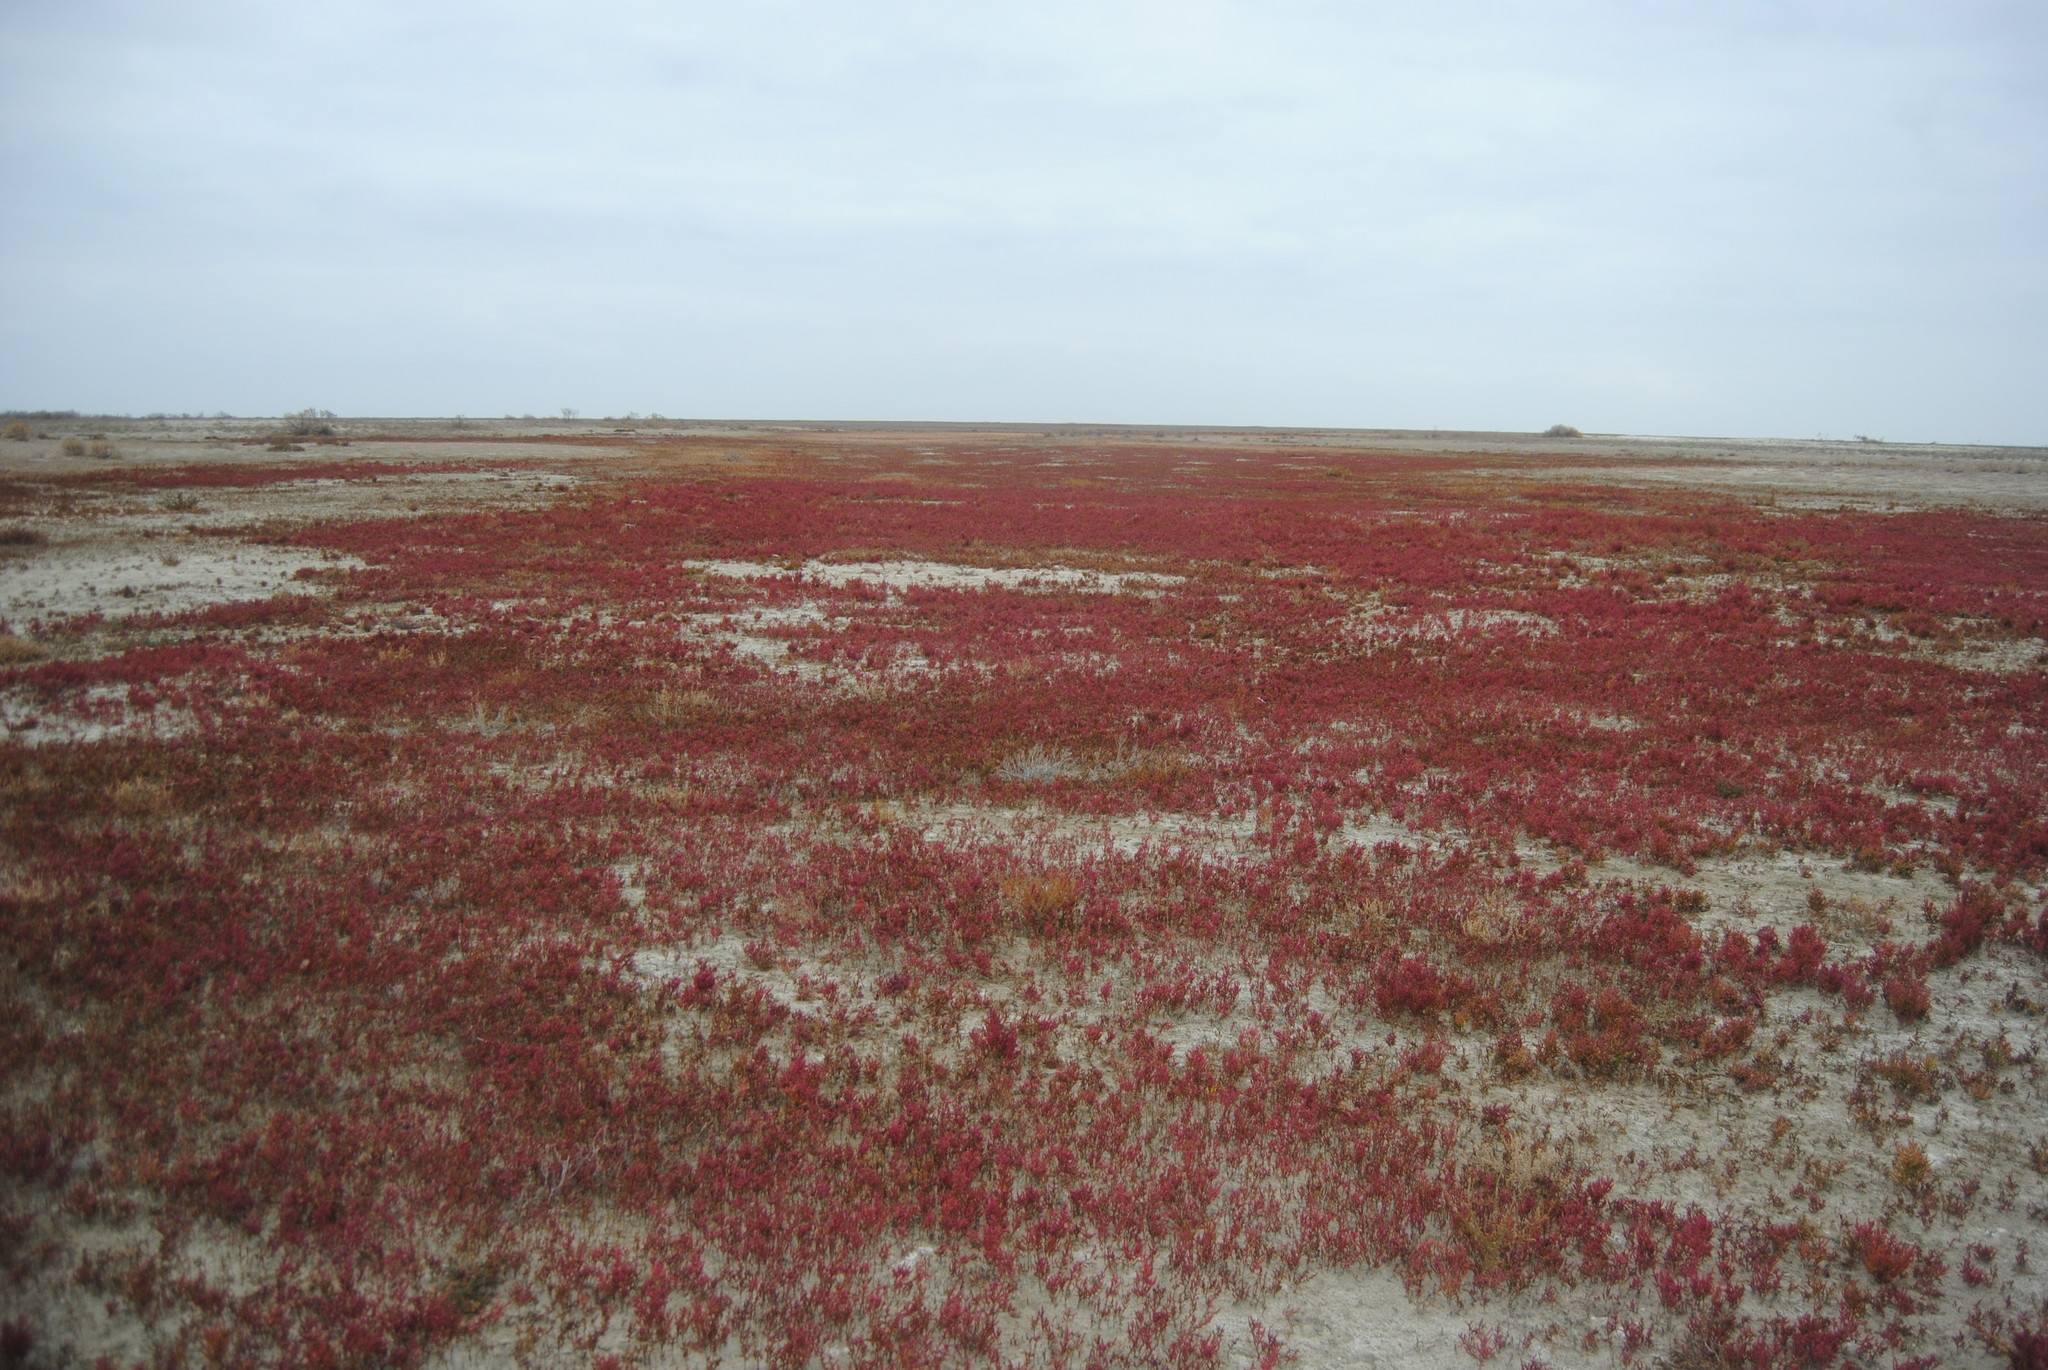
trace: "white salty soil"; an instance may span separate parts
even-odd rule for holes
[[[32,747],[57,742],[94,742],[119,738],[150,737],[173,738],[191,730],[194,721],[185,712],[159,705],[146,709],[136,707],[130,700],[127,686],[94,687],[55,705],[40,701],[22,690],[0,691],[0,737]]]
[[[0,626],[17,634],[32,634],[35,626],[92,613],[114,621],[142,614],[170,614],[282,594],[321,594],[321,574],[360,568],[360,560],[257,540],[297,526],[378,518],[407,518],[488,508],[540,507],[578,483],[572,476],[543,471],[407,472],[348,480],[319,476],[255,486],[173,488],[148,492],[67,490],[7,526],[43,536],[44,544],[8,547],[0,556]]]
[[[32,632],[40,625],[92,613],[112,619],[147,613],[179,613],[223,603],[261,599],[287,593],[312,593],[317,586],[301,573],[361,567],[362,562],[311,552],[213,539],[188,539],[141,543],[100,537],[52,542],[32,557],[14,557],[0,563],[0,623],[15,633]]]

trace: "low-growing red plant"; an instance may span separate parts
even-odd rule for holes
[[[1918,975],[1903,971],[1887,978],[1884,983],[1884,996],[1886,1004],[1902,1022],[1917,1022],[1926,1016],[1931,1006],[1931,991],[1924,978]]]
[[[1881,1285],[1890,1284],[1905,1277],[1911,1270],[1920,1253],[1917,1247],[1892,1233],[1882,1223],[1866,1222],[1855,1225],[1848,1239],[1849,1250],[1852,1257],[1871,1278]]]

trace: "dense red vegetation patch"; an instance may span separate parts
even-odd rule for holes
[[[188,618],[192,641],[0,672],[50,709],[118,685],[128,707],[189,719],[184,731],[4,749],[7,985],[0,1011],[9,1232],[51,1211],[162,1234],[149,1256],[75,1276],[157,1330],[162,1363],[403,1364],[533,1312],[564,1345],[631,1361],[664,1346],[802,1363],[1211,1362],[1214,1306],[1316,1270],[1371,1263],[1436,1296],[1605,1285],[1723,1337],[1756,1364],[1834,1364],[1941,1297],[1942,1269],[1882,1225],[1778,1240],[1619,1189],[1614,1176],[1551,1162],[1474,1103],[1453,1068],[1634,1089],[1743,1057],[1767,995],[1803,987],[1850,1011],[1928,1012],[1925,977],[2002,942],[2048,947],[2025,885],[2048,865],[2048,747],[2037,653],[2048,608],[2048,524],[1968,514],[1825,514],[1606,492],[1477,493],[1413,466],[1384,482],[1258,463],[1250,473],[982,464],[899,483],[790,476],[648,483],[551,509],[321,527],[304,541],[365,559],[332,596]],[[1703,935],[1683,880],[1706,860],[1770,848],[1948,875],[1957,892],[1937,931],[1845,953],[1811,925]],[[829,565],[908,560],[1133,576],[1117,594],[1081,583],[967,588],[834,581]],[[1020,811],[1142,834],[1124,843],[1014,839],[944,817]],[[1728,1313],[1784,1260],[1813,1267],[1809,1304],[1771,1319]],[[1235,834],[1219,855],[1141,837],[1157,813]],[[1601,884],[1611,854],[1662,864],[1672,888]],[[1400,821],[1435,844],[1358,837],[1368,814]],[[24,1238],[6,1251],[18,1284],[38,1258]],[[209,1280],[181,1256],[227,1252]]]

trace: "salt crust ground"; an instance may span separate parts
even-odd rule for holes
[[[354,480],[317,477],[266,485],[169,492],[148,502],[129,495],[71,493],[40,514],[10,523],[49,539],[43,546],[15,547],[0,561],[0,627],[20,634],[36,622],[96,613],[112,620],[146,613],[169,614],[285,593],[316,593],[319,586],[301,573],[350,569],[360,562],[258,543],[255,536],[278,527],[355,518],[405,516],[481,507],[530,507],[575,484],[575,478],[550,472],[427,472]]]
[[[145,613],[177,614],[222,603],[259,599],[309,589],[301,572],[360,567],[360,562],[277,548],[211,540],[177,539],[142,545],[101,540],[55,543],[32,561],[17,559],[0,565],[0,621],[13,630],[33,632],[39,624],[94,613],[117,619]]]

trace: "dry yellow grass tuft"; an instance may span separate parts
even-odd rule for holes
[[[132,778],[113,785],[109,791],[109,800],[117,811],[132,817],[147,818],[160,817],[172,811],[176,804],[170,785],[158,780]]]
[[[1890,1171],[1891,1180],[1901,1188],[1920,1189],[1931,1181],[1933,1173],[1931,1162],[1924,1149],[1916,1142],[1909,1141],[1896,1148]]]
[[[1011,876],[1002,882],[1001,891],[1004,904],[1026,926],[1042,932],[1071,931],[1077,924],[1079,893],[1074,881],[1062,873],[1053,873],[1041,876]]]
[[[664,688],[642,702],[638,710],[647,722],[663,725],[677,725],[699,720],[716,720],[726,716],[727,710],[716,696],[702,689],[675,690]]]

